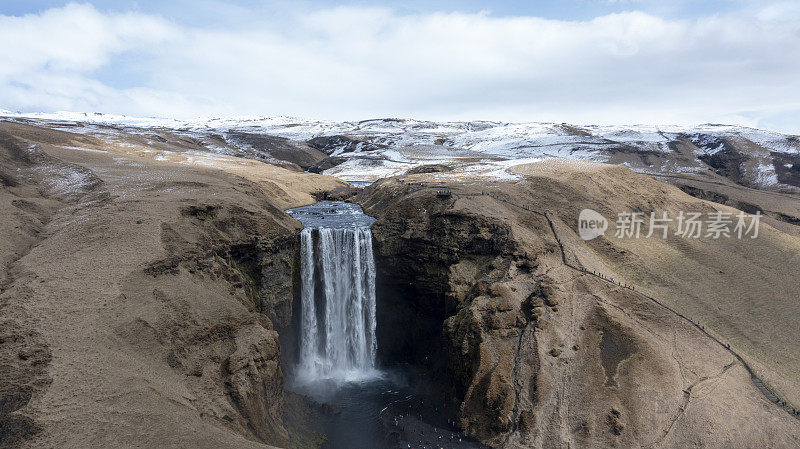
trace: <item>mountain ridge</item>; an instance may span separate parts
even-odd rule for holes
[[[72,132],[93,135],[105,135],[117,131],[138,132],[170,132],[199,141],[208,151],[264,159],[271,163],[290,162],[307,171],[322,172],[350,181],[370,181],[403,173],[420,165],[450,163],[490,177],[502,172],[516,161],[554,157],[595,161],[623,165],[640,172],[721,176],[747,188],[800,193],[800,136],[738,125],[704,124],[691,126],[673,125],[581,125],[549,122],[453,121],[442,122],[393,118],[346,121],[305,120],[286,116],[219,118],[188,120],[134,117],[97,113],[13,113],[0,110],[0,119],[65,128]],[[293,144],[300,150],[294,157],[286,154]],[[240,137],[245,134],[252,137],[250,142]]]

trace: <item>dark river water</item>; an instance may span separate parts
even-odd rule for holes
[[[396,369],[374,379],[342,383],[325,381],[294,387],[294,391],[309,396],[318,402],[334,404],[341,411],[325,418],[317,425],[329,438],[322,448],[329,449],[463,448],[487,448],[463,435],[454,425],[457,409],[440,397],[422,374],[413,370]]]
[[[285,211],[299,221],[307,228],[346,228],[369,227],[377,220],[363,213],[362,208],[356,204],[339,201],[334,201],[324,200],[310,205],[295,208]]]

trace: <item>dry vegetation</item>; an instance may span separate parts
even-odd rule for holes
[[[490,444],[511,447],[550,447],[563,442],[579,446],[712,447],[797,447],[800,443],[799,422],[763,397],[736,358],[692,325],[641,296],[570,267],[563,262],[628,283],[697,321],[737,351],[778,394],[800,405],[800,363],[797,267],[800,262],[800,236],[789,218],[800,215],[797,198],[681,177],[683,185],[727,195],[726,206],[689,196],[676,187],[620,167],[584,162],[552,160],[511,168],[521,179],[492,180],[483,174],[434,171],[385,180],[366,190],[358,199],[379,219],[375,232],[381,260],[395,263],[388,271],[448,300],[441,328],[448,337],[453,382],[463,391],[460,424],[471,434]],[[281,211],[347,185],[334,178],[203,151],[203,144],[169,132],[92,136],[0,121],[0,233],[0,367],[0,445],[31,447],[261,447],[287,444],[278,333],[291,316],[293,262],[298,224]],[[579,210],[589,207],[612,219],[621,211],[731,211],[738,204],[756,205],[766,212],[758,239],[616,239],[612,233],[585,243],[575,235]],[[450,186],[452,197],[409,182]]]

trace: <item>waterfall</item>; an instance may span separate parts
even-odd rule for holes
[[[310,228],[306,228],[301,231],[301,276],[302,280],[301,293],[301,353],[300,357],[301,365],[301,369],[306,370],[312,369],[316,362],[316,349],[318,346],[318,337],[316,311],[314,295],[314,271],[313,236]]]
[[[368,226],[304,228],[301,233],[301,301],[299,377],[309,380],[333,378],[343,380],[368,376],[375,372],[375,363],[377,347],[376,330],[375,268],[372,249],[372,235]]]

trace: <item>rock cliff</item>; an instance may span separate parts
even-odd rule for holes
[[[793,446],[800,441],[798,421],[758,391],[740,360],[698,326],[653,300],[621,285],[623,268],[608,261],[636,266],[638,258],[664,256],[648,249],[648,241],[622,243],[606,236],[587,246],[573,231],[579,209],[590,205],[604,211],[618,207],[711,207],[668,186],[622,168],[565,162],[549,168],[531,168],[518,183],[450,182],[435,175],[419,175],[381,181],[367,188],[357,199],[378,220],[373,229],[383,296],[378,302],[384,313],[381,343],[391,359],[432,367],[460,404],[458,423],[468,434],[494,447],[685,447],[690,444],[710,447]],[[787,271],[777,261],[773,269]]]
[[[231,158],[188,156],[177,146],[169,153],[157,153],[135,140],[108,140],[20,124],[0,123],[0,199],[5,213],[0,223],[4,236],[0,249],[3,272],[0,288],[0,447],[246,447],[287,446],[289,438],[283,418],[284,400],[281,350],[276,329],[290,321],[297,223],[282,212],[283,208],[314,202],[314,196],[346,185],[331,178],[294,172],[253,161]],[[171,143],[161,142],[160,152]]]
[[[800,242],[784,201],[739,189],[724,202],[730,206],[762,205],[767,214],[758,240],[617,239],[609,234],[586,243],[575,234],[578,211],[589,207],[612,219],[620,211],[736,211],[730,207],[688,196],[679,189],[616,166],[554,160],[513,168],[515,180],[500,182],[455,171],[421,170],[375,183],[354,198],[378,220],[373,229],[378,280],[378,339],[382,363],[411,363],[429,373],[450,404],[458,404],[457,425],[468,434],[493,447],[797,447],[800,443],[798,421],[756,387],[752,375],[791,405],[800,403],[800,363],[794,350],[800,317],[794,309],[800,292],[794,278]],[[286,414],[309,420],[302,398],[283,393],[284,377],[296,291],[297,223],[281,211],[323,198],[347,198],[353,189],[338,180],[230,156],[205,154],[176,134],[162,132],[156,144],[120,130],[110,139],[17,123],[1,122],[0,135],[0,232],[0,305],[0,447],[284,447],[298,441],[318,446],[321,436],[312,429],[297,438],[305,423],[287,423]],[[710,193],[699,195],[688,182],[681,187],[697,196],[720,199]]]

